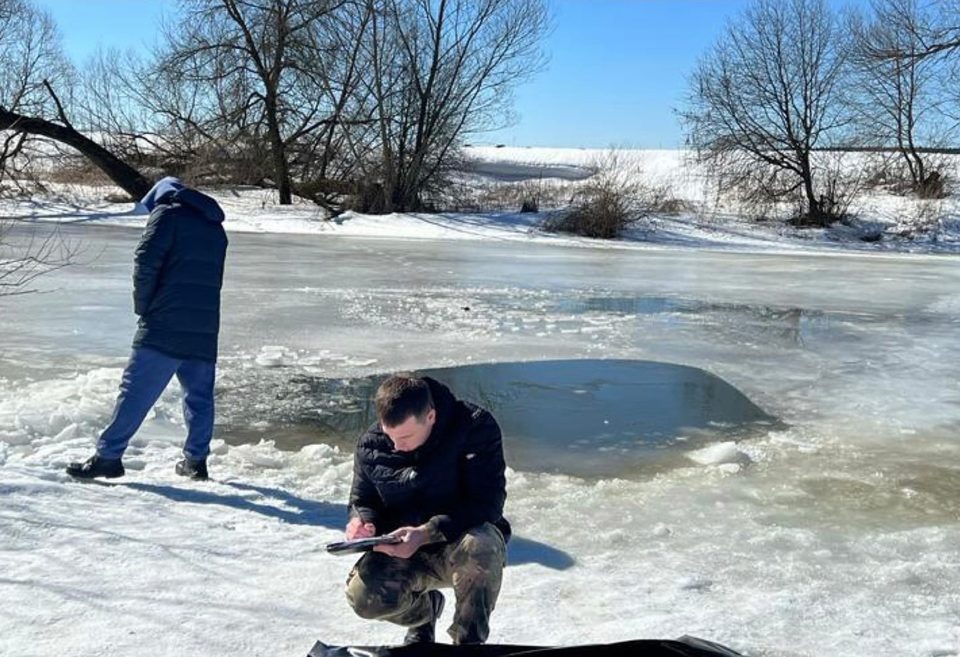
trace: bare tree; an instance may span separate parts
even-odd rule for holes
[[[155,172],[184,176],[198,181],[264,184],[263,178],[270,175],[269,150],[263,142],[252,139],[242,118],[231,124],[224,116],[235,103],[223,81],[184,76],[183,72],[166,66],[167,49],[155,56],[143,57],[136,52],[98,51],[82,69],[82,83],[75,104],[87,129],[103,136],[114,152]]]
[[[386,212],[424,208],[426,195],[438,190],[466,135],[492,127],[504,116],[513,86],[541,66],[540,41],[549,23],[543,0],[367,0],[373,17],[365,48],[368,90],[378,130],[376,137],[377,154],[368,177],[381,182],[365,209]]]
[[[49,14],[36,8],[26,0],[0,0],[0,86],[0,99],[5,109],[30,115],[39,116],[46,114],[52,107],[52,102],[43,85],[44,80],[59,85],[69,80],[71,73],[71,67],[62,52],[59,33]]]
[[[369,3],[364,0],[347,2],[318,27],[315,46],[307,53],[312,74],[304,91],[328,109],[326,118],[318,123],[316,129],[305,134],[291,146],[291,160],[297,167],[296,192],[334,211],[342,210],[341,198],[346,194],[357,194],[364,171],[363,162],[370,152],[370,145],[376,132],[364,79],[369,72],[364,68],[364,46],[373,24],[373,14]]]
[[[295,179],[291,174],[291,154],[334,119],[336,107],[331,108],[330,95],[322,92],[330,80],[324,74],[330,69],[317,67],[329,45],[330,23],[335,12],[347,4],[345,0],[184,0],[180,23],[167,28],[167,45],[158,60],[152,82],[159,94],[169,94],[158,101],[181,134],[188,133],[207,144],[217,144],[233,153],[253,151],[252,162],[269,157],[269,175],[278,190],[280,204],[291,204]]]
[[[0,128],[6,129],[0,141],[0,179],[10,179],[17,162],[29,147],[30,133],[23,130],[13,130],[13,116],[42,116],[52,108],[51,99],[43,85],[45,79],[59,81],[70,72],[62,54],[55,24],[47,13],[40,11],[24,0],[0,0]]]
[[[933,16],[916,0],[873,0],[871,16],[866,20],[859,13],[852,16],[848,30],[853,39],[851,58],[852,79],[850,87],[857,92],[849,97],[857,126],[856,132],[868,147],[894,147],[909,174],[912,189],[922,196],[937,195],[942,187],[939,172],[930,168],[930,157],[925,148],[948,145],[952,131],[944,125],[941,109],[946,100],[943,83],[943,68],[935,58],[917,56],[926,49],[922,35],[933,32]]]
[[[935,58],[944,55],[951,55],[960,49],[960,0],[933,0],[922,8],[936,15],[931,22],[913,24],[902,17],[896,19],[904,25],[912,25],[914,31],[912,35],[920,45],[920,49],[914,56],[921,59]],[[878,47],[873,54],[894,57],[900,57],[906,54],[897,48],[889,49]]]
[[[176,170],[178,162],[175,155],[179,151],[160,134],[160,126],[165,125],[159,114],[143,100],[147,95],[147,74],[149,63],[134,51],[100,50],[79,67],[77,82],[70,105],[74,117],[73,123],[88,134],[94,135],[119,158],[144,170],[156,169],[156,173]]]
[[[80,152],[95,164],[117,184],[135,198],[141,198],[150,188],[150,182],[138,171],[104,147],[84,135],[74,128],[68,119],[59,100],[52,88],[48,90],[56,102],[60,123],[7,111],[0,107],[0,130],[9,130],[14,136],[21,135],[19,144],[24,144],[26,135],[36,135],[45,137],[70,146]],[[16,156],[23,149],[19,145],[9,156]]]
[[[18,163],[31,149],[31,141],[50,123],[36,117],[61,110],[58,99],[52,94],[52,84],[62,84],[68,81],[70,68],[62,54],[58,33],[51,17],[24,0],[0,0],[0,193],[5,182],[19,185],[24,172],[18,169]],[[14,230],[16,222],[10,217],[0,217],[0,297],[31,291],[30,283],[38,276],[71,263],[76,249],[62,239],[58,230]]]
[[[56,91],[57,87],[70,90],[74,83],[72,67],[63,54],[57,29],[49,14],[36,8],[26,0],[0,0],[0,130],[2,134],[0,148],[0,181],[5,176],[11,178],[18,158],[25,154],[30,140],[39,137],[69,145],[90,159],[101,168],[119,185],[132,194],[144,194],[149,188],[149,182],[134,169],[103,147],[74,128]]]
[[[78,250],[77,246],[64,238],[57,229],[40,231],[35,227],[19,227],[11,219],[0,219],[0,297],[25,294],[36,291],[31,285],[38,276],[72,265],[75,260]]]
[[[345,196],[360,197],[354,206],[375,211],[422,208],[426,197],[441,190],[444,175],[455,162],[465,134],[495,126],[505,115],[513,85],[540,65],[539,41],[547,24],[544,0],[183,0],[177,24],[167,26],[165,43],[151,61],[139,63],[116,53],[102,54],[87,70],[87,124],[106,134],[131,157],[192,178],[277,187],[282,205],[298,193],[336,212]]]
[[[838,84],[845,58],[838,37],[837,20],[822,0],[757,0],[736,21],[729,24],[722,37],[700,61],[692,77],[688,104],[680,113],[688,132],[688,140],[711,170],[747,192],[749,197],[783,199],[799,194],[804,206],[800,221],[821,226],[834,219],[833,201],[818,188],[813,155],[815,148],[824,147],[846,122],[842,115]]]

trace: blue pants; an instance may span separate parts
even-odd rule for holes
[[[147,347],[134,348],[123,374],[118,398],[110,423],[100,436],[97,446],[97,455],[105,459],[120,459],[130,440],[162,393],[175,373],[183,391],[183,413],[188,432],[182,454],[193,461],[206,458],[213,432],[215,363],[192,359],[178,359]]]

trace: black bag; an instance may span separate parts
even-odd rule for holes
[[[554,647],[495,644],[454,646],[449,644],[429,643],[404,646],[332,646],[318,641],[306,657],[618,657],[743,657],[740,653],[715,643],[689,636],[684,636],[677,640],[639,640],[605,644]]]

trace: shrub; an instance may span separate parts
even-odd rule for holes
[[[624,189],[614,186],[605,181],[588,185],[577,195],[570,209],[549,218],[544,222],[543,227],[546,231],[569,233],[593,238],[610,239],[619,237],[624,229],[631,221],[631,206],[632,200]]]
[[[593,238],[610,239],[620,237],[624,229],[633,222],[655,211],[664,204],[667,197],[664,189],[643,185],[641,167],[635,163],[627,163],[623,154],[616,150],[610,150],[594,167],[596,173],[582,185],[571,200],[569,208],[546,219],[541,226],[545,231],[569,233]]]

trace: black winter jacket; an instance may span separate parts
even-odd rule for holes
[[[216,361],[220,313],[220,294],[223,277],[227,238],[222,225],[224,214],[215,200],[193,189],[185,188],[165,196],[152,212],[135,254],[134,285],[134,309],[139,318],[138,328],[133,341],[133,347],[150,347],[176,358]]]
[[[493,523],[508,541],[511,527],[502,514],[506,496],[505,465],[500,427],[489,412],[471,403],[457,400],[448,388],[433,379],[427,378],[438,416],[426,443],[411,452],[396,452],[391,441],[377,422],[360,438],[355,452],[354,477],[350,500],[350,514],[375,525],[379,535],[403,526],[417,526],[426,523],[447,542],[455,541],[466,531],[487,522]]]

